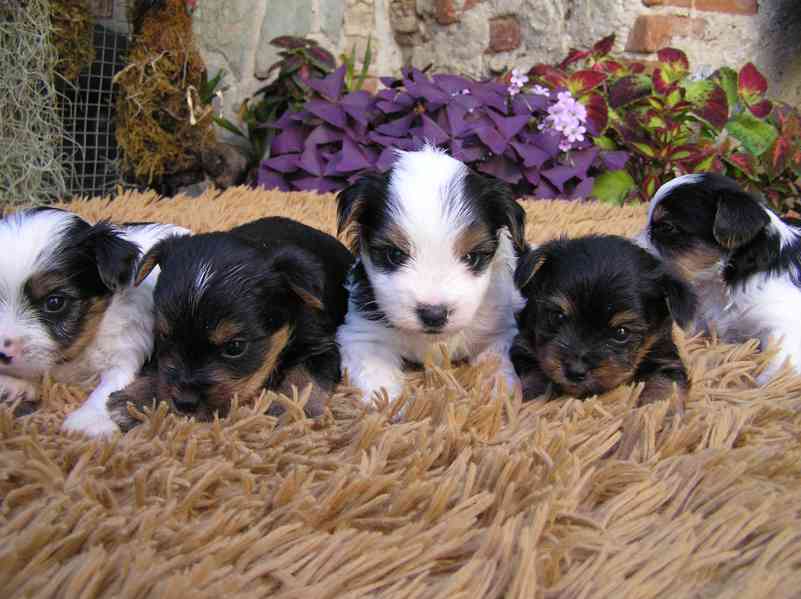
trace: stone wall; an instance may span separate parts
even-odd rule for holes
[[[374,75],[394,74],[406,63],[480,78],[515,66],[526,68],[537,62],[552,62],[562,58],[571,47],[586,47],[613,31],[617,36],[615,51],[647,61],[657,49],[670,44],[687,52],[694,67],[737,66],[752,60],[769,78],[772,94],[797,104],[801,99],[801,0],[199,0],[194,21],[199,44],[212,74],[222,67],[227,74],[226,112],[231,113],[238,104],[265,83],[261,80],[277,55],[268,40],[283,34],[310,35],[338,55],[355,47],[359,56],[371,37],[375,58],[370,72]]]

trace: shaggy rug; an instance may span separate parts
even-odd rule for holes
[[[786,597],[801,595],[801,378],[786,372],[762,389],[753,383],[766,361],[754,343],[727,345],[705,338],[684,338],[677,330],[677,339],[689,365],[693,388],[685,413],[676,416],[666,401],[636,409],[638,388],[626,387],[595,399],[523,404],[514,399],[489,399],[489,374],[472,367],[430,367],[413,382],[402,419],[388,405],[372,412],[360,406],[344,387],[321,420],[305,420],[296,398],[280,399],[291,407],[278,419],[262,414],[273,394],[237,408],[224,420],[202,425],[157,410],[132,432],[98,443],[60,432],[60,423],[85,397],[82,391],[48,384],[38,413],[15,420],[8,408],[0,408],[0,597],[338,598],[343,597],[535,597],[539,598]],[[264,215],[283,214],[333,232],[336,208],[331,197],[234,189],[217,196],[156,201],[151,195],[126,195],[112,202],[93,200],[69,206],[89,219],[169,221],[201,231],[221,229]],[[644,207],[616,208],[586,203],[529,202],[527,229],[530,241],[594,232],[631,234],[643,226]]]

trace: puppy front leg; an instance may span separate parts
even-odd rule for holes
[[[90,394],[87,399],[81,407],[68,415],[63,425],[64,430],[81,432],[91,437],[97,437],[110,435],[119,430],[111,418],[107,406],[107,402],[110,394],[125,387],[134,380],[136,370],[125,368],[113,368],[101,374],[100,383]]]
[[[342,364],[343,370],[347,370],[351,384],[361,390],[363,394],[362,399],[365,403],[372,403],[380,389],[385,389],[391,402],[397,398],[403,390],[404,378],[401,358],[393,349],[371,342],[356,342],[341,346]]]
[[[520,381],[524,401],[529,401],[539,398],[547,399],[553,386],[548,378],[542,370],[536,357],[528,342],[519,334],[515,339],[509,353],[511,361]]]
[[[478,355],[472,362],[478,364],[489,361],[497,361],[499,365],[496,374],[496,383],[495,387],[498,388],[501,380],[506,383],[507,391],[512,392],[522,384],[510,356],[511,350],[514,344],[515,336],[511,335],[499,340],[492,344]]]
[[[756,380],[759,385],[763,386],[771,381],[781,369],[785,362],[789,361],[790,365],[794,368],[796,372],[801,372],[801,330],[794,330],[786,325],[782,328],[786,329],[781,337],[776,343],[777,349],[775,356]],[[768,346],[771,341],[770,336],[763,336],[760,340],[761,347],[764,348]]]
[[[150,374],[140,374],[132,383],[121,390],[111,393],[108,399],[107,408],[111,418],[122,432],[127,432],[141,423],[129,413],[128,404],[132,404],[137,411],[144,412],[144,408],[151,407],[158,402],[156,391],[156,378]]]
[[[0,402],[9,403],[20,401],[13,414],[18,417],[27,415],[35,411],[36,407],[35,403],[38,397],[38,387],[34,384],[28,381],[4,375],[0,375]]]
[[[644,382],[645,386],[639,398],[639,405],[646,405],[658,401],[669,399],[673,391],[674,385],[676,386],[679,412],[683,412],[689,392],[689,381],[686,369],[672,340],[668,343],[664,342],[657,342],[657,348],[644,358],[637,370],[634,380]]]

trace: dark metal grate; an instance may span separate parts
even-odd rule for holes
[[[68,174],[67,188],[72,196],[93,196],[110,194],[122,180],[119,170],[118,153],[114,129],[116,92],[112,82],[114,75],[126,65],[130,34],[130,28],[126,18],[124,2],[115,2],[114,6],[107,5],[109,18],[97,17],[93,32],[93,43],[95,50],[95,59],[89,68],[83,71],[75,84],[65,84],[62,90],[63,102],[62,106],[65,135],[63,146],[63,154]]]

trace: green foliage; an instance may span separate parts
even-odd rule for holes
[[[626,182],[620,175],[600,177],[598,196],[617,203],[622,197],[647,201],[659,186],[676,175],[694,172],[715,171],[733,177],[746,188],[762,192],[778,210],[797,207],[801,200],[801,118],[795,108],[766,99],[767,81],[753,64],[748,63],[738,71],[724,66],[705,79],[691,75],[688,57],[680,50],[671,47],[661,50],[654,65],[616,59],[609,55],[615,38],[610,36],[598,42],[589,50],[572,50],[559,65],[535,65],[529,73],[533,82],[552,88],[567,88],[595,114],[606,114],[608,120],[603,134],[595,137],[595,143],[602,149],[626,149],[633,155],[627,166],[632,186],[624,192]]]

